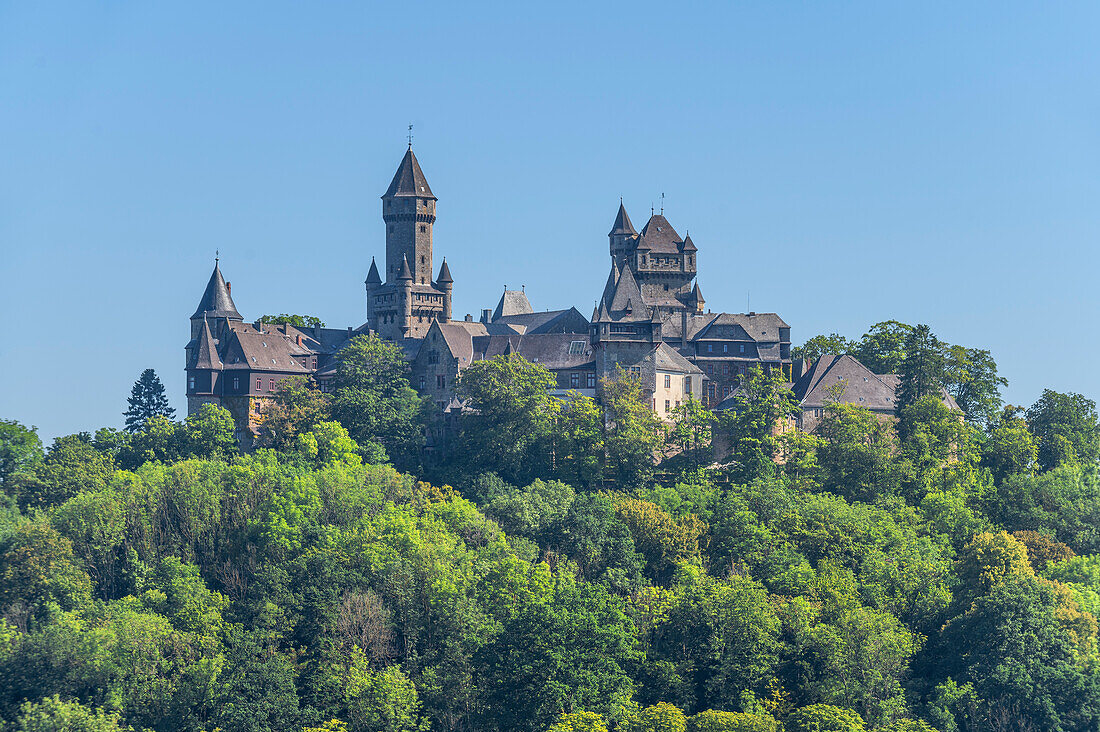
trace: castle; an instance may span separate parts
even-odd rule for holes
[[[463,409],[453,390],[460,372],[475,361],[514,352],[553,371],[558,395],[574,390],[596,396],[600,380],[623,369],[641,379],[652,408],[664,418],[690,396],[719,409],[749,368],[758,363],[792,377],[790,328],[776,313],[715,313],[707,311],[698,280],[697,249],[689,236],[681,237],[662,213],[653,213],[641,231],[636,230],[621,200],[609,235],[610,273],[590,319],[575,308],[535,312],[524,291],[504,291],[495,309],[483,309],[479,318],[452,319],[453,278],[445,258],[433,280],[433,234],[437,200],[410,145],[381,201],[386,232],[385,282],[373,257],[365,281],[367,322],[346,329],[246,323],[233,302],[231,284],[224,279],[217,261],[190,325],[191,337],[185,348],[188,414],[208,402],[222,405],[233,414],[241,442],[249,443],[261,425],[264,407],[283,378],[310,374],[327,391],[335,374],[335,354],[354,336],[370,332],[400,345],[410,364],[413,385],[445,414]]]

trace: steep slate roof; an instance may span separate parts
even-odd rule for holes
[[[717,327],[724,326],[735,329],[740,328],[751,339],[757,341],[780,341],[780,328],[790,327],[776,313],[739,314],[721,313],[714,318],[691,339],[705,340],[709,338],[719,338],[712,333]]]
[[[505,316],[495,319],[493,323],[502,323],[516,327],[525,334],[533,334],[553,332],[566,332],[587,334],[590,323],[575,307],[570,309],[529,313]]]
[[[623,313],[629,310],[634,318],[648,319],[648,309],[645,304],[639,287],[630,268],[625,266],[620,274],[614,290],[614,294],[608,305],[613,314]]]
[[[637,234],[621,200],[619,208],[612,229],[608,235],[618,235],[620,234],[633,235]]]
[[[662,214],[654,214],[642,230],[641,234],[646,248],[654,252],[665,253],[677,253],[681,251],[680,247],[682,241],[677,232]]]
[[[199,304],[195,312],[191,317],[193,319],[205,316],[214,317],[222,317],[237,320],[244,320],[236,309],[231,297],[229,289],[216,262],[215,266]]]
[[[594,363],[591,345],[586,337],[571,333],[543,333],[541,334],[474,336],[473,341],[475,360],[488,359],[508,353],[515,353],[532,362],[537,363],[551,370],[578,368]],[[583,344],[578,353],[571,353],[571,347],[574,342]]]
[[[436,281],[439,283],[453,283],[453,280],[445,257],[444,256],[440,269],[439,274]]]
[[[601,302],[605,302],[610,303],[614,295],[614,291],[620,274],[616,264],[612,259],[611,269],[601,297]]]
[[[436,199],[429,186],[418,162],[410,147],[406,152],[386,192],[382,197],[416,196]]]
[[[216,343],[210,330],[208,322],[204,315],[202,331],[199,336],[198,348],[190,368],[201,369],[209,369],[220,370],[222,367],[222,362],[218,354]]]
[[[403,255],[402,265],[397,278],[399,281],[412,280],[413,278],[406,256]]]
[[[309,353],[308,349],[299,347],[286,336],[277,330],[261,331],[247,325],[232,329],[228,344],[223,355],[223,368],[298,374],[305,374],[311,372],[292,357]]]
[[[667,343],[662,342],[645,360],[652,360],[656,369],[664,371],[672,371],[687,374],[699,374],[703,373],[697,366],[685,358]]]
[[[374,257],[372,257],[372,260],[368,274],[365,280],[365,284],[381,284],[381,279]]]
[[[513,291],[505,290],[493,313],[492,319],[496,320],[502,317],[531,313],[533,309],[529,301],[524,292],[520,291]]]
[[[829,388],[841,383],[846,384],[839,401],[867,408],[876,412],[893,414],[896,409],[896,390],[900,384],[900,377],[894,374],[876,375],[851,355],[823,355],[813,365],[794,385],[792,389],[804,409],[825,407],[825,398],[830,395]],[[941,398],[951,411],[962,412],[956,402],[946,391],[941,391]]]

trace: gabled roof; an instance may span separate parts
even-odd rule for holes
[[[792,389],[804,409],[822,408],[839,393],[839,401],[867,408],[873,411],[894,413],[895,409],[895,385],[875,374],[851,355],[823,355],[813,365],[794,385]]]
[[[374,257],[372,257],[372,260],[368,274],[365,280],[365,284],[381,284],[381,279]]]
[[[245,325],[232,329],[228,344],[222,353],[223,368],[296,374],[305,374],[311,371],[295,360],[294,355],[303,355],[308,349],[298,347],[290,339],[278,330],[257,330],[251,326]]]
[[[492,322],[506,324],[514,327],[526,334],[535,334],[557,332],[587,334],[590,323],[575,307],[563,310],[546,311],[499,317]]]
[[[429,186],[418,162],[410,147],[403,157],[387,191],[383,194],[382,198],[408,196],[415,196],[436,199]]]
[[[217,351],[217,346],[210,330],[208,321],[204,315],[202,329],[199,335],[198,346],[194,360],[189,368],[220,370],[223,365]]]
[[[692,338],[694,339],[725,338],[742,339],[746,337],[759,342],[780,342],[780,328],[790,328],[776,313],[759,313],[745,314],[721,313],[715,317]],[[724,330],[729,331],[728,335],[720,332]]]
[[[680,246],[682,241],[677,232],[662,214],[654,214],[642,230],[641,234],[647,249],[656,252],[672,253],[681,251]]]
[[[520,335],[497,335],[475,336],[473,340],[475,360],[490,359],[500,355],[515,353],[530,361],[552,370],[577,368],[594,363],[592,348],[588,338],[581,334],[565,333],[543,333]]]
[[[236,309],[231,297],[229,288],[222,275],[217,260],[215,266],[199,304],[195,312],[190,318],[195,319],[205,315],[213,318],[222,317],[237,320],[244,320]]]
[[[534,311],[524,291],[513,291],[505,290],[502,295],[500,300],[497,305],[492,317],[494,321],[502,317],[531,313]]]
[[[629,217],[621,200],[619,208],[612,229],[609,233],[609,236],[614,235],[634,235],[637,233]]]
[[[664,371],[670,371],[688,374],[700,374],[704,373],[698,367],[680,354],[667,343],[662,342],[652,353],[648,358],[652,359],[656,369]]]

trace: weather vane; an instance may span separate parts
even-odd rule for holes
[[[219,261],[220,255],[220,250],[217,250],[216,248],[216,258],[215,256],[216,265]]]
[[[664,204],[665,194],[662,192],[660,195],[661,206],[660,207],[660,213],[663,215]]]
[[[413,124],[408,124],[408,146],[411,151],[411,147],[413,138]]]

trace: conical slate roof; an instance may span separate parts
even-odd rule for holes
[[[698,282],[696,282],[693,288],[692,293],[692,298],[695,302],[700,303],[705,302],[700,289]]]
[[[235,320],[244,320],[236,309],[230,294],[229,289],[220,271],[217,261],[201,300],[195,312],[191,317],[193,319],[205,316],[212,317],[222,317]]]
[[[620,205],[612,229],[608,235],[621,235],[619,234],[633,235],[637,233],[626,211],[621,200]]]
[[[413,278],[406,256],[403,256],[402,264],[397,280],[412,280]]]
[[[382,197],[386,198],[398,196],[415,196],[436,199],[431,190],[416,158],[410,147],[406,152],[386,192]]]
[[[611,270],[600,301],[610,303],[614,295],[615,288],[619,277],[619,271],[616,263],[613,259]]]
[[[446,259],[444,258],[442,262],[437,281],[439,283],[453,283],[453,279],[450,272]]]
[[[372,257],[371,265],[366,279],[364,284],[381,284],[381,278],[374,258]]]
[[[203,320],[203,327],[199,337],[199,343],[193,368],[200,369],[211,369],[218,370],[222,368],[222,362],[217,352],[216,345],[209,327],[209,323],[204,315]]]

